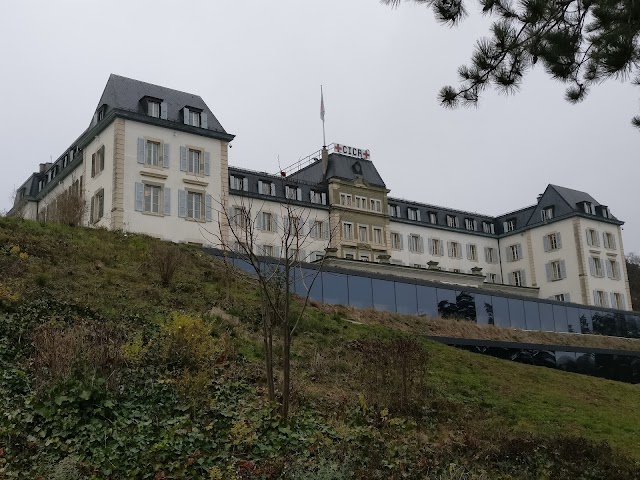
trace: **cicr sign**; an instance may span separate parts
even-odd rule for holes
[[[334,144],[334,151],[340,154],[362,159],[369,160],[370,158],[370,153],[368,149],[361,149],[339,144]]]

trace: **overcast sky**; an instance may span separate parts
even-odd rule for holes
[[[638,112],[639,88],[613,81],[593,90],[585,102],[577,107],[563,101],[563,86],[547,78],[540,68],[528,76],[519,95],[507,97],[488,91],[478,109],[445,110],[437,104],[437,93],[443,85],[456,84],[456,69],[469,60],[475,41],[486,33],[487,22],[470,3],[472,15],[455,30],[436,23],[429,9],[407,4],[394,11],[375,0],[299,0],[113,1],[108,2],[60,1],[4,2],[0,19],[0,106],[0,142],[1,146],[0,211],[10,208],[10,193],[44,162],[57,158],[89,124],[110,72],[201,95],[227,131],[236,135],[230,155],[229,164],[273,173],[278,170],[278,158],[286,166],[322,147],[322,126],[319,118],[320,84],[324,84],[327,140],[368,149],[392,196],[495,215],[532,204],[549,182],[589,192],[624,222],[625,250],[640,252],[640,220],[637,211],[639,133],[630,126],[630,118]]]

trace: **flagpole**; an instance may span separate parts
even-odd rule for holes
[[[325,123],[325,113],[323,95],[323,87],[321,84],[321,114],[323,133],[323,147],[326,148],[326,142]]]

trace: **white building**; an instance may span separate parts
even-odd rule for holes
[[[329,253],[350,262],[377,262],[416,267],[401,274],[440,276],[444,281],[479,282],[492,288],[504,285],[544,298],[627,310],[631,308],[621,232],[621,222],[589,194],[550,184],[534,205],[496,217],[393,198],[366,151],[338,145],[320,151],[278,176],[228,166],[228,146],[234,136],[226,132],[201,97],[111,74],[89,127],[54,163],[44,164],[19,188],[11,214],[55,222],[62,192],[79,191],[88,205],[81,224],[137,232],[169,240],[212,246],[228,245],[239,249],[250,220],[255,254],[281,256],[282,232],[294,225],[305,241],[296,247],[298,258],[310,261],[320,258],[329,246]]]

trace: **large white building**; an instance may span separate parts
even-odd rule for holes
[[[86,203],[80,224],[143,233],[168,240],[212,246],[240,246],[249,219],[252,225],[252,245],[257,254],[279,257],[282,253],[282,232],[294,225],[305,241],[296,247],[298,258],[313,262],[328,252],[355,268],[367,268],[365,262],[396,264],[377,267],[448,282],[479,283],[494,289],[516,290],[525,295],[624,310],[631,309],[620,222],[605,206],[586,193],[549,184],[534,205],[495,217],[393,198],[366,151],[335,144],[321,150],[289,170],[273,175],[228,166],[228,144],[232,140],[201,97],[111,74],[88,129],[54,162],[44,164],[19,188],[11,214],[44,221],[57,221],[62,204],[62,194],[78,194]]]

